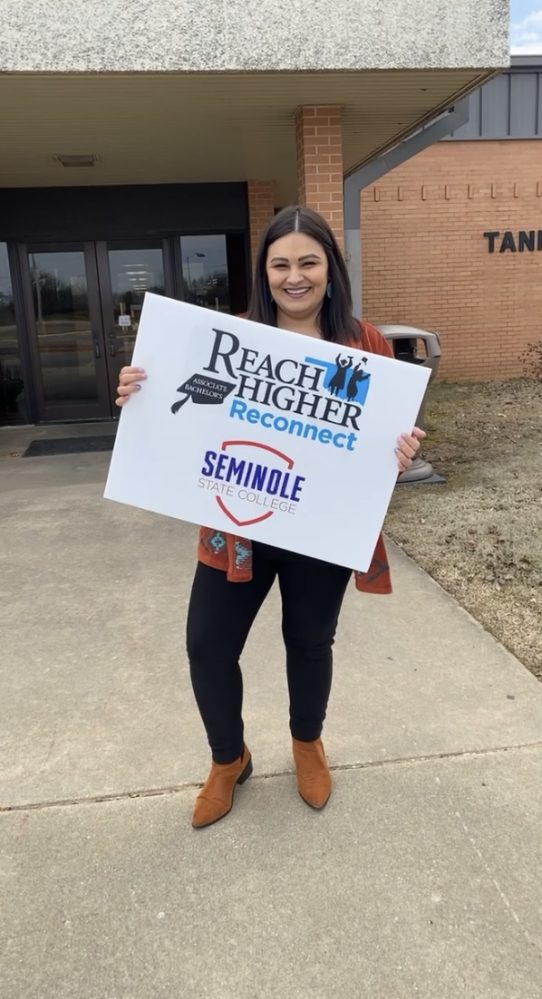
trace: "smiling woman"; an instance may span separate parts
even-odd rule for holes
[[[311,808],[323,809],[331,795],[332,781],[321,737],[332,680],[332,646],[343,599],[352,569],[204,526],[199,534],[198,561],[188,609],[187,648],[193,689],[212,753],[211,771],[195,801],[192,825],[199,829],[222,819],[231,809],[236,786],[244,782],[252,772],[251,754],[244,741],[243,684],[239,658],[255,618],[276,578],[282,596],[282,622],[290,703],[290,728],[299,795]],[[284,209],[264,229],[257,254],[253,292],[248,317],[257,322],[391,357],[391,349],[377,329],[353,319],[350,287],[343,257],[326,219],[305,207],[295,206]],[[339,350],[331,365],[305,356],[302,364],[288,359],[274,365],[271,353],[262,358],[226,331],[215,329],[216,343],[205,372],[226,374],[235,393],[230,415],[253,425],[311,439],[348,451],[354,448],[360,406],[356,402],[358,380],[341,396],[345,373],[354,363]],[[261,522],[280,508],[288,515],[295,514],[305,477],[292,472],[293,459],[247,434],[242,440],[224,442],[222,446],[256,447],[286,462],[278,467],[258,451],[255,459],[208,449],[200,472],[199,487],[215,494],[217,504],[238,527]],[[368,571],[355,573],[357,590],[384,594],[392,591],[384,543],[379,536]],[[144,385],[145,371],[128,366],[121,371],[117,403],[122,406]],[[424,433],[416,428],[400,437],[395,450],[399,472],[410,465]],[[255,504],[250,520],[228,506],[237,499]],[[239,353],[240,368],[233,367],[232,354]],[[327,398],[318,392],[323,382],[329,393]],[[326,529],[315,517],[314,530]]]
[[[282,327],[284,316],[293,319],[298,323],[307,324],[307,333],[315,335],[313,318],[319,314],[322,300],[328,285],[328,266],[325,254],[319,244],[308,235],[294,232],[277,240],[273,247],[273,254],[268,256],[266,270],[270,291],[278,310],[278,326]]]
[[[352,298],[345,262],[332,232],[319,214],[306,207],[291,206],[278,213],[268,227],[256,257],[253,289],[248,318],[284,329],[291,329],[293,324],[297,332],[339,343],[357,343],[360,339],[359,327],[352,317]]]

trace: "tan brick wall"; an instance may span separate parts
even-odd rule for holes
[[[304,204],[322,214],[330,224],[342,249],[344,249],[342,125],[342,109],[337,106],[305,106],[299,108],[296,115],[296,135],[298,186],[298,199],[300,204]]]
[[[494,254],[490,254],[483,232],[511,230],[516,238],[519,230],[542,230],[542,141],[441,142],[423,152],[363,191],[361,201],[364,317],[376,323],[401,322],[440,332],[443,350],[440,374],[448,379],[482,379],[522,375],[524,371],[520,356],[529,342],[542,339],[542,252],[499,252],[500,238],[496,242]]]
[[[253,271],[260,238],[269,221],[273,218],[275,206],[274,201],[274,183],[270,181],[248,181],[248,193],[250,240],[252,267]]]

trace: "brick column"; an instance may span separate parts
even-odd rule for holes
[[[331,226],[340,246],[344,250],[343,179],[342,135],[342,109],[338,106],[305,106],[298,108],[296,115],[296,133],[298,188],[298,202],[310,207],[324,216]]]
[[[254,268],[256,256],[259,243],[263,230],[274,215],[274,183],[270,181],[248,181],[248,188],[250,240],[252,266],[252,272]]]

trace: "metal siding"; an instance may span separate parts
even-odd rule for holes
[[[509,93],[510,89],[509,74],[504,74],[490,81],[482,90],[481,103],[481,138],[509,138],[509,116],[510,106]]]
[[[532,73],[510,74],[511,87],[510,96],[510,137],[521,138],[532,137],[536,135],[537,100],[537,93],[538,73]]]
[[[469,113],[472,113],[473,127],[473,138],[480,138],[482,133],[482,88],[481,88],[470,96],[470,102]]]
[[[451,132],[447,139],[466,140],[479,139],[481,132],[481,93],[483,88],[480,88],[468,96],[469,103],[468,110],[469,117],[467,122],[462,126]]]
[[[525,139],[542,138],[542,72],[533,67],[531,71],[521,68],[507,72],[489,81],[469,96],[469,122],[449,135],[446,141],[454,140],[499,139]]]

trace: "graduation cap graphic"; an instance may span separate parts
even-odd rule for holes
[[[176,391],[184,396],[171,406],[171,411],[174,415],[190,398],[195,404],[210,405],[221,404],[234,388],[236,384],[198,374],[194,374],[180,386]]]

